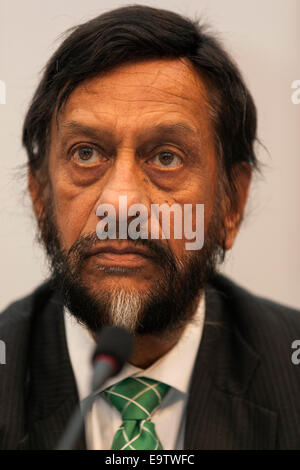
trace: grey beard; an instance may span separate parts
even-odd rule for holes
[[[136,290],[129,290],[122,288],[115,288],[106,295],[105,301],[108,307],[108,311],[109,323],[114,326],[124,327],[134,334],[140,321],[140,315],[143,305],[142,295]]]

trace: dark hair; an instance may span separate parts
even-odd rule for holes
[[[254,150],[256,135],[256,109],[251,96],[236,66],[220,44],[198,21],[193,21],[170,11],[138,5],[133,5],[112,10],[69,30],[69,34],[48,62],[25,119],[23,131],[23,144],[27,150],[29,170],[34,173],[42,167],[47,158],[49,146],[51,119],[55,110],[59,111],[77,85],[86,79],[107,71],[121,64],[143,60],[162,58],[187,58],[207,82],[214,129],[216,146],[219,158],[227,184],[230,201],[234,203],[235,186],[234,181],[235,170],[238,164],[245,162],[257,170],[258,164]]]

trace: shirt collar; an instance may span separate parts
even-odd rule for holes
[[[103,387],[98,390],[101,391],[108,387],[129,377],[147,377],[164,383],[172,387],[185,394],[188,390],[194,364],[202,335],[205,315],[205,295],[203,291],[196,313],[187,325],[179,340],[172,349],[161,357],[146,369],[139,368],[127,362],[121,372],[106,382]],[[95,341],[90,334],[85,326],[81,325],[71,314],[65,307],[65,320],[67,341],[70,357],[78,388],[79,395],[81,400],[85,398],[90,392],[90,386],[92,369],[90,363],[92,354],[95,347]]]

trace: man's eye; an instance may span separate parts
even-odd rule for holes
[[[100,161],[100,152],[95,149],[95,148],[87,146],[82,146],[84,147],[77,148],[73,153],[73,158],[77,163],[89,165],[87,164],[94,164]]]
[[[171,152],[161,152],[151,159],[152,162],[158,166],[168,168],[174,168],[180,166],[182,162],[182,159],[177,155]]]

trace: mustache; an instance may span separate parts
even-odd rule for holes
[[[142,246],[146,248],[154,262],[163,268],[167,263],[173,271],[177,272],[179,263],[176,257],[172,252],[168,245],[163,244],[156,240],[138,238],[134,240],[130,238],[122,239],[122,241],[126,240],[131,246]],[[106,240],[100,240],[95,232],[85,235],[81,235],[67,251],[67,258],[74,258],[78,264],[82,264],[90,255],[91,250],[96,246],[100,248],[101,244],[104,247],[107,242]]]

